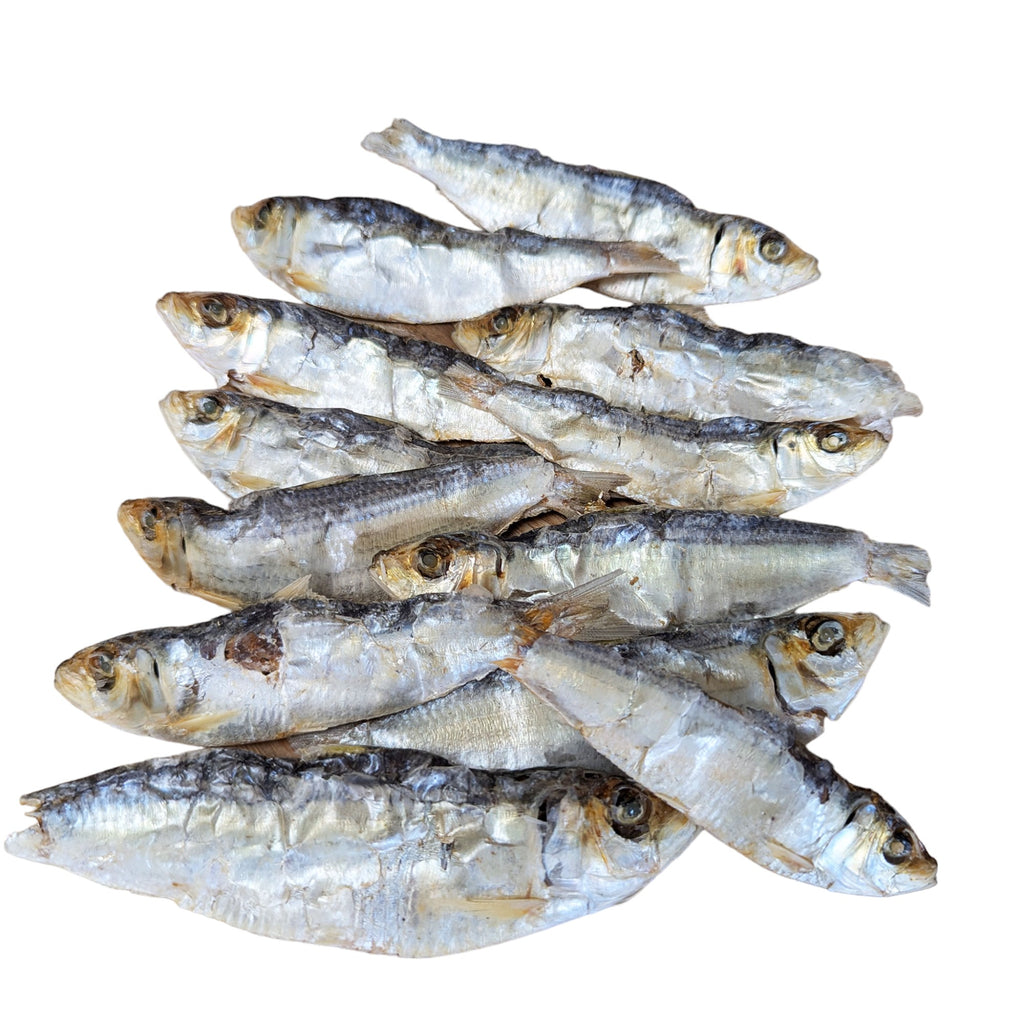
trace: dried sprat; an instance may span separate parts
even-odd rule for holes
[[[125,501],[118,512],[121,526],[146,563],[169,585],[233,609],[271,597],[302,579],[314,594],[357,600],[378,600],[383,593],[368,572],[373,556],[384,547],[459,525],[499,530],[533,510],[546,507],[583,510],[624,478],[596,477],[586,479],[547,462],[527,449],[500,447],[493,456],[398,473],[319,482],[292,488],[260,490],[235,500],[226,510],[194,498],[144,498]]]
[[[396,120],[388,129],[365,137],[363,147],[426,177],[473,222],[491,231],[509,225],[567,238],[630,239],[649,243],[678,264],[674,272],[625,276],[601,281],[589,287],[627,301],[698,305],[740,301],[772,296],[818,279],[817,260],[773,228],[748,218],[700,210],[681,193],[656,182],[594,167],[558,163],[530,149],[446,139],[431,135],[405,120]]]
[[[374,559],[373,573],[396,597],[428,592],[449,592],[475,584],[502,598],[551,594],[619,569],[625,572],[609,590],[610,610],[645,631],[659,631],[676,624],[720,621],[782,614],[856,581],[883,584],[927,604],[929,557],[922,548],[873,541],[864,534],[834,526],[774,518],[723,513],[638,509],[630,511],[594,513],[512,541],[477,535],[439,536],[383,552]]]
[[[744,333],[710,325],[680,311],[652,305],[590,309],[574,306],[543,304],[505,308],[455,325],[451,339],[461,350],[516,379],[534,385],[541,376],[554,387],[577,389],[597,395],[614,405],[641,412],[704,420],[735,416],[770,422],[856,420],[861,426],[887,432],[892,417],[921,413],[920,399],[907,391],[889,364],[837,349],[807,345],[783,335]]]
[[[619,774],[545,768],[513,773],[475,771],[414,750],[357,750],[308,763],[270,758],[239,750],[211,750],[142,762],[24,796],[35,824],[7,838],[7,852],[64,868],[105,885],[170,899],[182,907],[262,935],[410,957],[453,953],[512,939],[611,906],[633,895],[685,849],[697,831],[685,817]]]
[[[260,271],[292,295],[310,304],[348,315],[404,322],[444,322],[482,314],[507,303],[540,301],[581,283],[610,275],[662,271],[674,265],[649,244],[625,241],[605,242],[545,236],[508,228],[491,233],[468,230],[434,221],[400,205],[379,199],[353,198],[320,199],[302,196],[271,198],[233,211],[232,223],[240,245]]]

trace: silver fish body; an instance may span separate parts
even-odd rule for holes
[[[391,474],[325,481],[293,488],[260,490],[235,500],[227,511],[195,499],[135,499],[123,502],[118,514],[123,530],[149,566],[169,585],[233,609],[271,597],[306,577],[313,594],[356,600],[378,600],[383,594],[368,572],[374,554],[398,540],[421,538],[457,524],[499,530],[536,508],[555,505],[586,507],[601,493],[526,449],[511,452],[502,447],[494,456]]]
[[[515,435],[495,417],[437,393],[444,373],[465,356],[441,345],[402,338],[369,325],[296,303],[209,292],[171,293],[159,299],[156,309],[182,346],[222,385],[227,384],[247,394],[309,408],[342,408],[404,425],[431,440],[514,441]],[[486,365],[473,363],[475,368],[486,374]]]
[[[363,147],[427,178],[472,221],[490,231],[508,225],[568,238],[629,239],[648,242],[678,264],[675,272],[624,276],[600,281],[590,287],[626,301],[697,305],[748,300],[774,295],[818,279],[817,261],[776,230],[751,219],[701,210],[679,192],[657,182],[592,167],[558,163],[530,149],[446,139],[431,135],[405,120],[396,120],[388,129],[365,137]]]
[[[333,477],[386,474],[481,458],[497,458],[504,452],[514,456],[524,456],[530,449],[518,444],[443,444],[429,441],[405,427],[342,409],[301,409],[229,389],[170,393],[160,402],[164,417],[179,444],[200,471],[224,493],[234,498],[258,489],[297,486]]]
[[[673,265],[648,244],[547,237],[513,229],[485,233],[444,224],[385,200],[357,198],[319,199],[303,196],[273,198],[233,211],[232,222],[240,246],[262,273],[300,300],[347,315],[405,322],[445,322],[482,314],[508,303],[539,301],[590,280],[616,274],[662,270]]]
[[[521,382],[588,391],[615,405],[636,411],[703,420],[734,416],[775,422],[854,420],[864,427],[885,430],[896,415],[919,415],[922,405],[887,364],[838,349],[806,345],[794,339],[774,334],[749,335],[725,328],[712,327],[680,311],[653,305],[593,309],[540,303],[533,306],[510,307],[455,325],[451,339],[461,350]]]
[[[57,667],[55,686],[64,697],[88,715],[130,732],[204,746],[256,743],[390,714],[440,697],[462,684],[488,674],[504,659],[518,656],[567,606],[560,600],[546,609],[514,602],[495,602],[477,595],[430,595],[401,602],[362,605],[314,599],[269,602],[190,626],[150,629],[126,634],[83,649]],[[572,620],[554,627],[572,629]]]
[[[857,693],[889,627],[872,614],[819,613],[807,615],[689,626],[669,633],[639,638],[612,648],[624,659],[640,659],[647,668],[686,679],[723,703],[762,711],[783,720],[804,743],[820,735],[823,717],[837,718]],[[420,748],[473,768],[518,769],[541,765],[608,769],[609,765],[559,714],[505,672],[499,670],[435,700],[391,715],[317,733],[292,736],[258,749],[274,756],[319,757],[350,745]]]
[[[485,374],[458,365],[448,372],[446,393],[495,416],[526,444],[553,461],[577,470],[595,472],[628,471],[630,479],[621,492],[641,502],[678,508],[724,510],[743,513],[779,514],[792,509],[851,480],[875,463],[886,450],[891,431],[867,430],[852,422],[796,423],[769,423],[733,417],[704,422],[631,412],[585,392],[534,386],[507,378],[496,372]]]
[[[9,854],[64,868],[108,886],[170,899],[183,908],[262,935],[409,957],[425,957],[467,950],[511,939],[614,905],[632,896],[682,852],[697,832],[687,819],[618,774],[540,769],[527,773],[487,773],[456,766],[417,751],[361,751],[308,763],[270,758],[239,750],[211,750],[146,761],[24,796],[36,823],[6,841]]]
[[[905,820],[876,793],[849,784],[826,762],[806,750],[776,721],[721,704],[690,683],[647,670],[639,658],[628,661],[596,645],[541,637],[512,674],[563,714],[591,744],[633,778],[690,817],[709,832],[759,864],[779,874],[835,891],[860,895],[883,896],[915,891],[936,884],[936,864]]]
[[[482,536],[442,536],[384,551],[374,559],[373,573],[395,597],[427,592],[448,592],[477,583],[498,597],[524,597],[552,594],[620,569],[625,571],[609,590],[610,611],[646,632],[659,632],[676,625],[780,615],[856,581],[884,584],[927,604],[929,597],[926,577],[931,564],[925,551],[913,546],[875,542],[862,533],[833,526],[768,517],[709,512],[639,509],[631,511],[593,513],[574,521],[546,527],[514,541]]]

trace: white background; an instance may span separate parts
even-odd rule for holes
[[[440,135],[532,146],[555,158],[628,171],[673,185],[705,208],[754,216],[780,229],[822,261],[818,283],[775,299],[717,310],[720,322],[746,330],[772,330],[890,360],[926,406],[922,418],[898,420],[891,450],[865,477],[795,514],[927,547],[934,558],[931,610],[881,588],[855,585],[816,607],[879,612],[894,628],[860,697],[814,746],[853,782],[877,788],[906,815],[941,864],[938,888],[886,901],[839,896],[772,876],[706,836],[631,903],[511,944],[440,960],[415,962],[269,940],[1,854],[3,1006],[44,1021],[94,1005],[108,1021],[231,1017],[513,1021],[671,1016],[690,1020],[927,1019],[927,1014],[1006,1020],[1019,966],[1021,838],[1017,776],[1021,670],[1019,581],[1020,385],[1020,90],[1008,4],[733,4],[660,3],[561,8],[521,1],[514,5],[108,4],[20,7],[5,31],[4,347],[7,477],[5,502],[5,734],[0,808],[4,834],[22,827],[20,793],[175,749],[90,721],[51,689],[55,664],[83,646],[132,629],[202,620],[217,609],[169,590],[144,566],[116,525],[116,506],[130,496],[188,494],[220,500],[173,443],[156,406],[168,389],[210,386],[155,315],[153,302],[167,290],[212,289],[279,296],[236,247],[229,210],[273,194],[384,196],[464,224],[428,183],[360,149],[360,138],[402,116]]]

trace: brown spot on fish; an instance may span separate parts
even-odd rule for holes
[[[638,350],[632,349],[629,354],[630,354],[632,370],[630,375],[632,380],[643,370],[646,364],[642,356]]]
[[[553,385],[552,379],[542,374],[538,374],[537,377],[538,381],[543,387],[547,388],[551,388]]]
[[[268,677],[278,670],[283,648],[282,639],[277,629],[246,632],[232,637],[225,643],[224,650],[225,660],[237,662],[243,668],[256,670]]]

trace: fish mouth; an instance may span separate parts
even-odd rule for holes
[[[79,658],[76,656],[61,663],[56,670],[54,680],[54,685],[59,694],[80,710],[91,715],[96,711],[92,698],[94,687],[93,683],[83,671]]]

